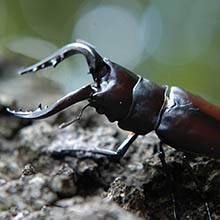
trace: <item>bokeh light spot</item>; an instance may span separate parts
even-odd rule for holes
[[[132,12],[116,5],[101,5],[98,7],[92,8],[88,11],[80,16],[77,21],[74,27],[72,36],[73,40],[80,38],[88,41],[95,45],[98,49],[101,48],[100,52],[109,58],[116,61],[122,65],[130,68],[134,68],[141,59],[142,54],[144,49],[143,40],[144,39],[143,32],[140,20],[134,11],[132,14]]]

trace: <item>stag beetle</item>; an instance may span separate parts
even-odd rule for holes
[[[83,150],[86,151],[119,158],[123,156],[129,147],[138,135],[144,135],[154,130],[161,141],[159,145],[160,158],[164,166],[166,166],[162,149],[162,144],[164,143],[183,152],[190,152],[215,158],[220,158],[220,109],[212,105],[200,98],[178,87],[173,86],[168,90],[168,85],[160,85],[133,73],[121,66],[100,55],[93,46],[84,41],[79,40],[66,45],[50,56],[39,62],[21,71],[20,75],[30,72],[35,72],[50,66],[54,67],[66,58],[72,55],[80,53],[85,56],[87,62],[89,67],[89,73],[92,75],[94,82],[88,85],[68,94],[50,106],[43,108],[40,105],[35,111],[15,111],[8,109],[8,111],[17,117],[31,119],[40,119],[48,117],[74,104],[83,100],[88,100],[89,104],[87,106],[94,107],[99,114],[105,114],[110,122],[117,121],[120,128],[131,132],[127,138],[119,147],[116,152],[103,149]],[[67,150],[63,149],[60,153],[76,151],[69,149]],[[68,125],[72,122],[61,125],[62,128]]]

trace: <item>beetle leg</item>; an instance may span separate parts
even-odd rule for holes
[[[56,151],[52,152],[53,157],[54,156],[58,156],[58,157],[75,155],[75,152],[79,151],[83,152],[87,152],[104,155],[115,159],[119,159],[122,158],[127,151],[130,146],[135,140],[138,136],[138,134],[131,132],[128,136],[117,149],[116,151],[112,151],[110,150],[98,148],[92,149],[63,149],[59,151]]]
[[[173,177],[165,160],[165,154],[162,146],[163,144],[163,143],[161,140],[157,145],[157,150],[159,158],[162,164],[162,165],[167,177],[168,183],[171,187],[172,195],[173,206],[173,210],[174,220],[177,220],[176,209],[176,202],[174,190],[174,186],[173,184],[174,182]]]
[[[184,155],[183,158],[183,163],[186,168],[188,171],[191,177],[195,183],[197,187],[201,197],[205,203],[206,208],[207,212],[207,213],[209,220],[213,220],[212,219],[210,212],[209,203],[208,205],[207,199],[204,194],[201,184],[201,183],[193,171],[192,167],[190,166],[189,161],[186,155]]]

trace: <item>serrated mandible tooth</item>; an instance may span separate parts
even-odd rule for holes
[[[39,109],[42,109],[42,105],[41,102],[38,106]]]
[[[64,58],[64,54],[60,54],[60,59],[63,60]]]
[[[32,72],[36,72],[38,69],[39,68],[35,67],[32,69]]]
[[[51,63],[53,67],[55,67],[57,63],[57,59],[53,58],[55,59],[53,59],[49,62]]]

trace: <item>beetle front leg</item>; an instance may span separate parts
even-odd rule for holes
[[[79,151],[83,152],[87,152],[104,155],[109,157],[113,159],[118,159],[122,158],[127,151],[130,146],[135,140],[138,136],[138,134],[131,132],[128,136],[121,144],[117,149],[116,151],[113,151],[105,149],[98,148],[92,149],[63,149],[59,151],[56,151],[52,152],[52,155],[55,156],[59,156],[59,157],[75,155],[75,152]]]

